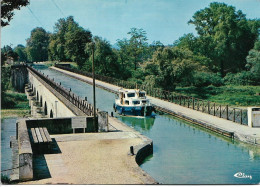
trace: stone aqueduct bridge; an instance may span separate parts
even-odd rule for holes
[[[82,99],[71,91],[64,88],[59,84],[55,82],[48,77],[33,68],[29,66],[21,65],[17,65],[12,67],[12,83],[15,88],[19,91],[25,91],[30,102],[31,109],[31,113],[32,117],[38,117],[37,113],[41,113],[41,116],[47,118],[61,118],[65,117],[86,116],[93,119],[93,106],[85,100]],[[108,118],[107,112],[98,111],[98,109],[96,110],[97,116],[97,122],[95,127],[89,128],[96,132],[101,131],[106,131],[107,125],[107,116]]]
[[[21,92],[25,91],[29,100],[31,108],[32,119],[21,119],[17,121],[16,128],[16,136],[12,137],[11,144],[10,144],[13,150],[13,171],[11,176],[11,180],[17,180],[21,181],[33,179],[33,161],[34,149],[32,145],[32,135],[30,132],[30,128],[46,127],[51,135],[54,134],[68,134],[76,132],[93,132],[108,131],[108,113],[103,111],[96,110],[96,118],[93,117],[93,106],[86,101],[81,99],[69,90],[67,90],[43,74],[31,67],[24,65],[17,65],[11,67],[11,81],[15,89]]]

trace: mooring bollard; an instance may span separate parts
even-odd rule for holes
[[[87,97],[85,97],[85,101],[87,101]]]
[[[113,112],[111,112],[111,117],[113,117]]]
[[[130,146],[130,154],[133,155],[134,155],[134,150],[133,146]]]

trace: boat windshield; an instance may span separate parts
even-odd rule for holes
[[[145,97],[145,92],[139,92],[139,97]]]
[[[135,93],[128,93],[127,96],[130,97],[135,97]]]
[[[140,104],[140,101],[133,101],[132,103],[135,105]]]

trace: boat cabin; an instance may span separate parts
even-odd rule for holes
[[[132,89],[128,90],[119,90],[119,94],[120,104],[123,105],[136,106],[140,106],[149,104],[149,100],[147,98],[146,100],[146,95],[145,91],[136,90]]]

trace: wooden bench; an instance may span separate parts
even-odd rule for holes
[[[50,151],[50,147],[52,140],[48,132],[46,127],[40,127],[36,128],[31,128],[32,141],[34,149],[39,152],[41,153],[43,152]]]

